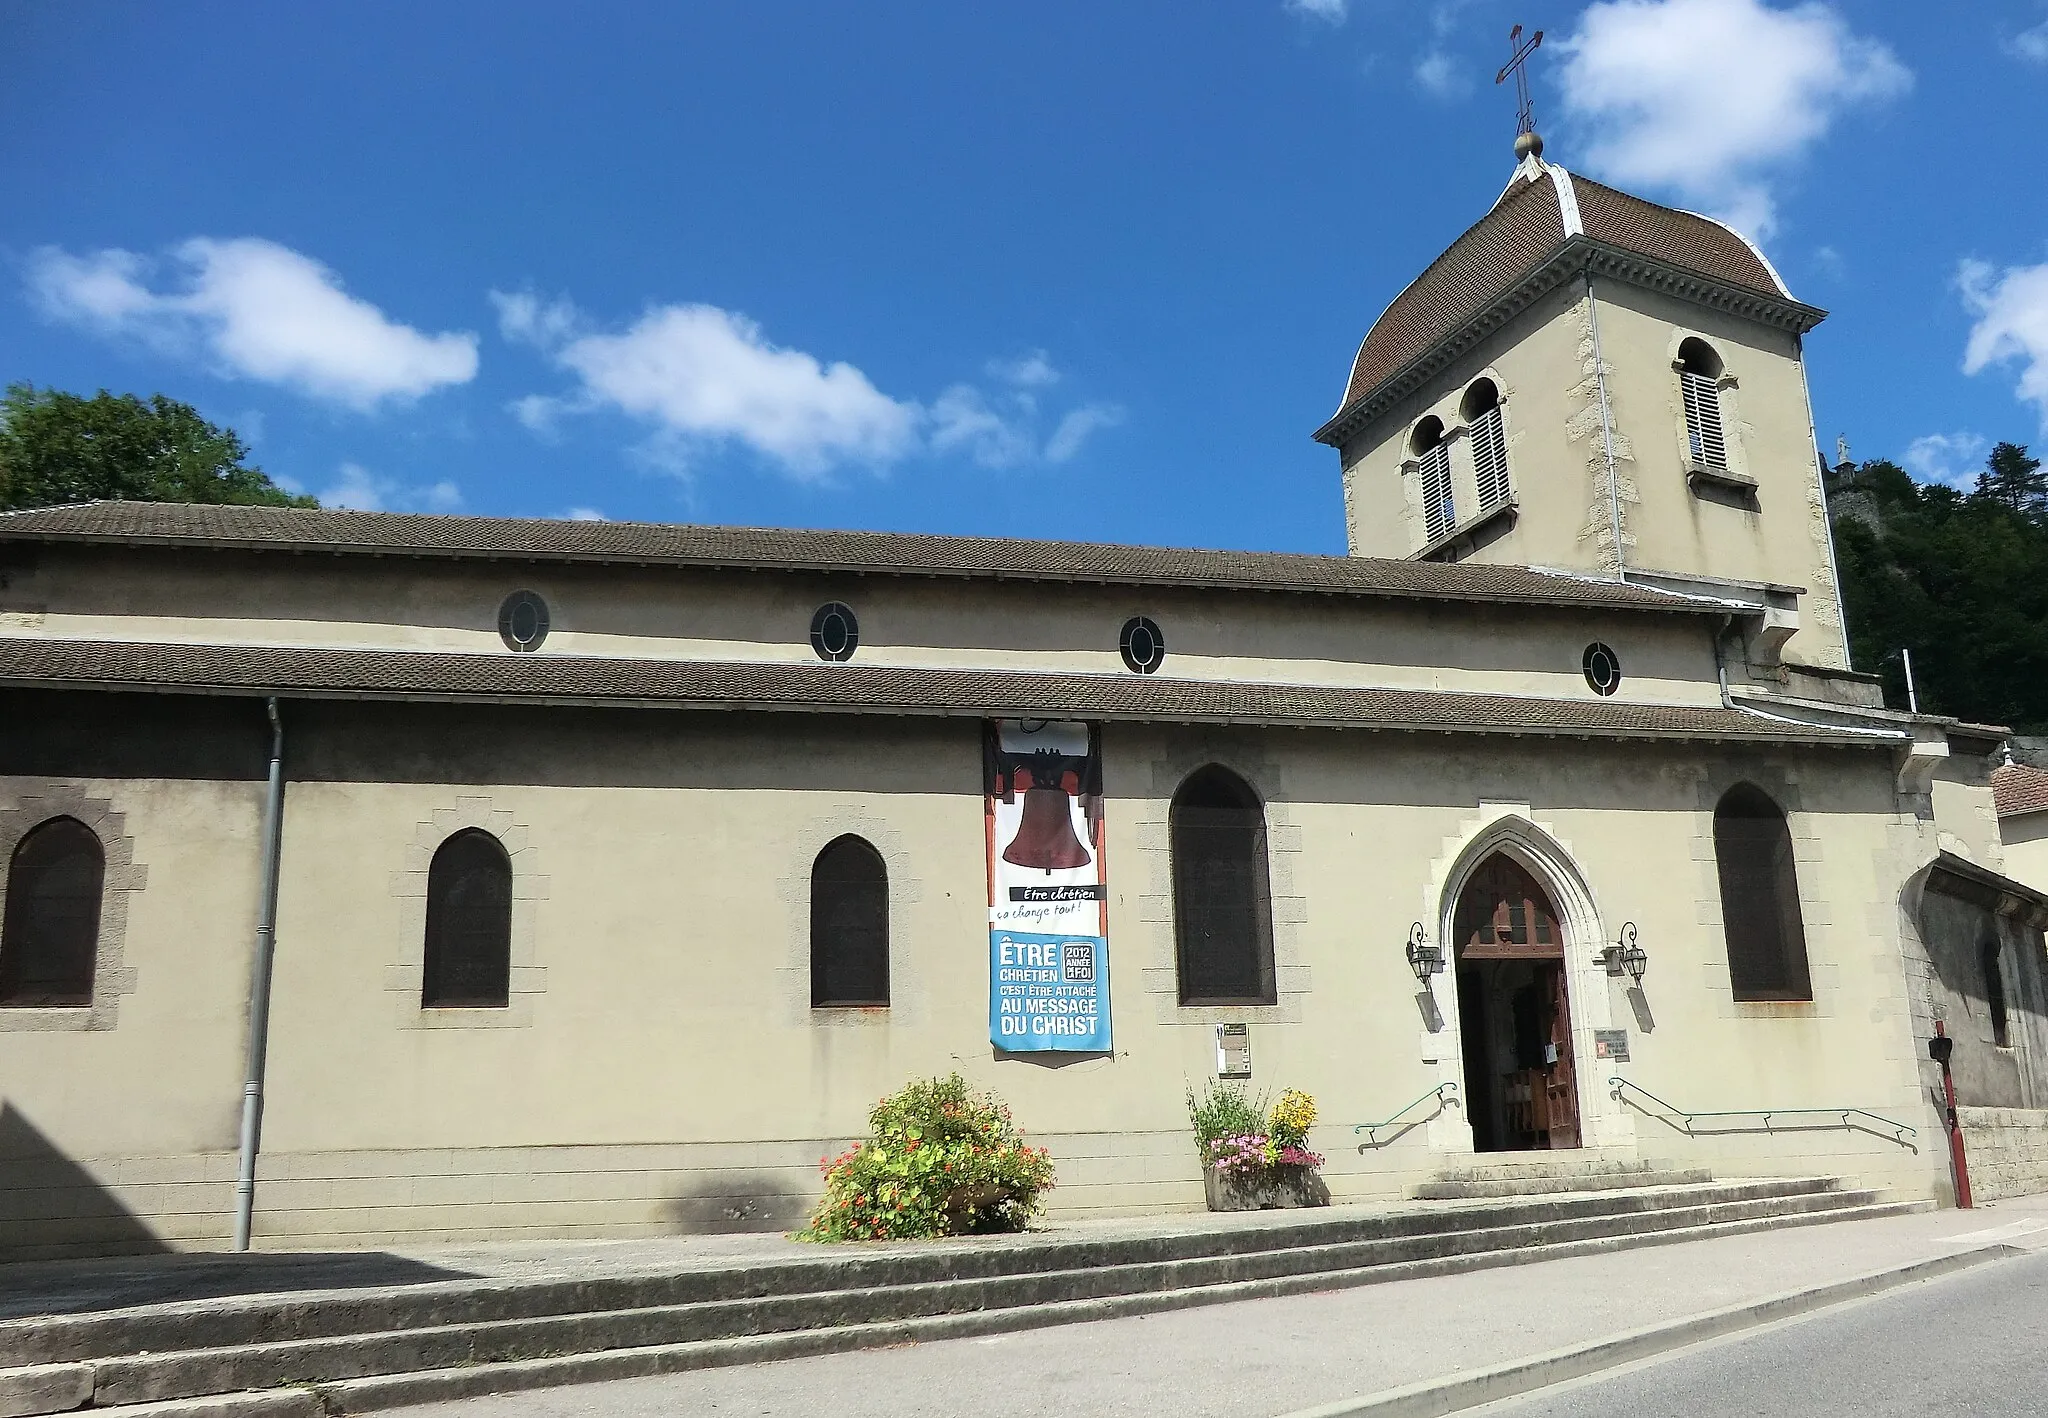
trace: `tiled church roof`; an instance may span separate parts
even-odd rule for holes
[[[1224,551],[1015,539],[650,523],[595,522],[107,501],[0,514],[0,542],[142,545],[352,554],[824,571],[1356,595],[1589,608],[1723,613],[1720,604],[1607,580],[1505,565],[1451,564],[1318,555]]]
[[[733,709],[858,710],[888,714],[1116,718],[1141,721],[1255,723],[1308,727],[1540,733],[1579,736],[1889,745],[1898,735],[1864,733],[1715,706],[1645,705],[1607,699],[1572,700],[1402,689],[1207,681],[1125,674],[1060,674],[791,662],[685,661],[519,653],[462,653],[305,647],[78,641],[43,637],[0,638],[0,686],[161,691]]]
[[[1604,245],[1777,302],[1793,303],[1788,291],[1753,246],[1733,230],[1709,218],[1652,203],[1551,165],[1530,163],[1520,170],[1493,209],[1461,236],[1397,297],[1371,328],[1356,357],[1340,411],[1365,398],[1434,345],[1486,311],[1577,238]]]
[[[2048,771],[2022,764],[2008,763],[1997,768],[1990,777],[1997,812],[2000,817],[2048,810]]]

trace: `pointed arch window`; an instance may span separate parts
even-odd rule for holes
[[[1504,854],[1498,852],[1484,861],[1473,873],[1457,900],[1453,935],[1461,958],[1485,958],[1491,956],[1562,956],[1563,934],[1548,894],[1527,869]]]
[[[512,877],[511,862],[499,840],[489,833],[472,827],[450,836],[437,850],[430,864],[422,994],[424,1008],[486,1008],[507,1006],[509,995]]]
[[[0,1006],[35,1007],[89,1006],[92,1002],[105,872],[105,852],[95,832],[75,818],[57,817],[35,827],[20,841],[10,860],[0,941]]]
[[[1170,843],[1180,1004],[1186,1005],[1275,1004],[1276,994],[1266,825],[1261,802],[1245,782],[1227,770],[1213,764],[1192,774],[1177,791],[1170,808]]]
[[[886,864],[878,851],[862,837],[847,834],[828,844],[815,859],[811,879],[811,970],[813,1007],[886,1006],[890,1001],[888,886]]]
[[[1456,521],[1448,443],[1442,421],[1433,415],[1419,423],[1411,436],[1410,450],[1416,460],[1424,520],[1425,542],[1434,542],[1449,533]]]
[[[1467,424],[1472,446],[1479,513],[1483,515],[1505,505],[1512,498],[1502,404],[1497,386],[1489,379],[1479,379],[1467,389],[1460,411]]]
[[[1807,1001],[1813,998],[1790,830],[1784,813],[1770,797],[1752,784],[1740,784],[1725,793],[1714,815],[1714,843],[1733,998],[1739,1001]]]
[[[1680,346],[1677,360],[1687,431],[1689,456],[1695,466],[1721,472],[1728,471],[1727,446],[1720,399],[1720,380],[1724,370],[1723,361],[1705,341],[1689,337]]]

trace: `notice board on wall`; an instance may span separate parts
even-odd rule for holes
[[[990,1040],[1006,1052],[1109,1052],[1112,1048],[1107,931],[1107,885],[1099,724],[1052,720],[999,720],[985,724],[985,809],[990,939]]]

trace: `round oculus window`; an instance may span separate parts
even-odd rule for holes
[[[1157,624],[1147,616],[1132,617],[1123,626],[1120,635],[1119,648],[1123,661],[1131,671],[1142,674],[1151,674],[1159,669],[1165,657],[1166,649],[1163,636]]]
[[[1618,657],[1611,648],[1602,643],[1595,642],[1586,647],[1582,661],[1583,671],[1588,684],[1597,695],[1611,696],[1618,690],[1622,677]]]
[[[520,590],[507,597],[500,607],[498,625],[501,636],[508,647],[516,651],[534,651],[540,646],[548,634],[550,622],[548,607],[543,599],[532,591]]]
[[[819,607],[811,621],[810,640],[815,653],[827,662],[845,662],[852,658],[859,644],[859,630],[857,618],[851,608],[842,603],[832,602]]]

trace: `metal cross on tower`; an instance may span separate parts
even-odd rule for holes
[[[1544,36],[1542,31],[1536,31],[1526,42],[1522,41],[1523,27],[1517,23],[1510,33],[1511,59],[1496,75],[1496,85],[1505,83],[1509,75],[1513,73],[1517,86],[1518,108],[1518,135],[1534,133],[1533,110],[1527,78],[1526,65],[1529,58],[1540,45]]]

